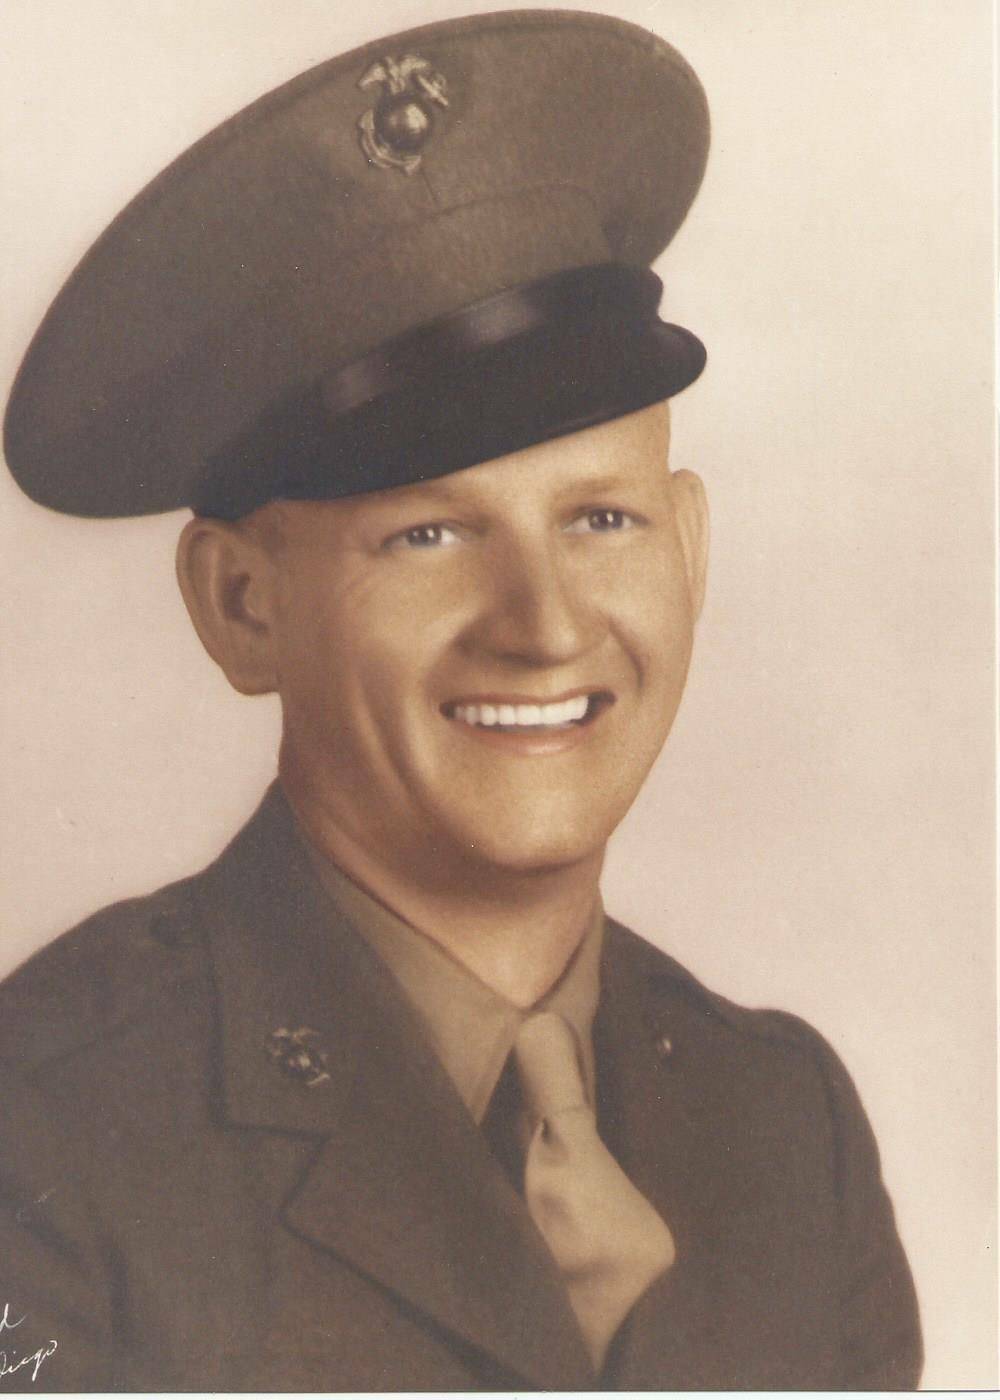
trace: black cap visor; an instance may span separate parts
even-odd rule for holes
[[[691,332],[657,319],[660,280],[648,270],[609,265],[576,270],[496,297],[418,331],[292,395],[266,413],[240,439],[214,458],[192,504],[199,514],[234,520],[275,499],[330,499],[430,480],[628,414],[677,394],[697,378],[705,364],[705,348]]]

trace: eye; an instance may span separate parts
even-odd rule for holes
[[[427,550],[439,548],[459,542],[460,537],[455,527],[443,522],[431,522],[411,527],[390,537],[384,542],[387,549],[406,549]]]
[[[565,532],[573,534],[602,534],[620,532],[632,529],[642,522],[640,518],[620,508],[599,507],[587,510],[576,517],[565,527]]]

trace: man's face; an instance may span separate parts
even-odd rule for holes
[[[701,497],[679,487],[667,470],[669,423],[666,404],[427,483],[331,502],[282,503],[272,508],[283,540],[276,557],[273,647],[284,718],[282,775],[299,809],[319,810],[333,845],[367,850],[377,861],[428,875],[460,865],[517,871],[550,868],[597,856],[632,802],[672,725],[688,670],[693,635],[692,571],[681,540]]]

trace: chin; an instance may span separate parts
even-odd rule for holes
[[[600,859],[610,837],[625,816],[641,787],[648,765],[633,764],[613,774],[598,771],[587,775],[587,781],[555,782],[543,786],[538,780],[495,781],[485,803],[482,792],[467,788],[448,814],[438,809],[441,825],[450,827],[452,843],[480,866],[513,873],[557,869]]]
[[[480,831],[468,839],[464,849],[473,849],[475,861],[496,871],[525,874],[567,868],[601,857],[617,821],[610,819],[598,820],[591,810],[579,821],[565,818],[557,824],[539,817],[524,816],[523,821],[511,820],[512,814],[508,813],[505,820],[488,831]]]

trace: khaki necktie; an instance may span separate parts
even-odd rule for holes
[[[642,1292],[674,1262],[675,1246],[667,1224],[623,1172],[598,1136],[594,1112],[587,1103],[573,1033],[567,1023],[552,1011],[531,1015],[520,1028],[514,1050],[531,1132],[525,1163],[524,1193],[529,1212],[561,1270],[596,1371],[600,1373],[611,1338]]]

